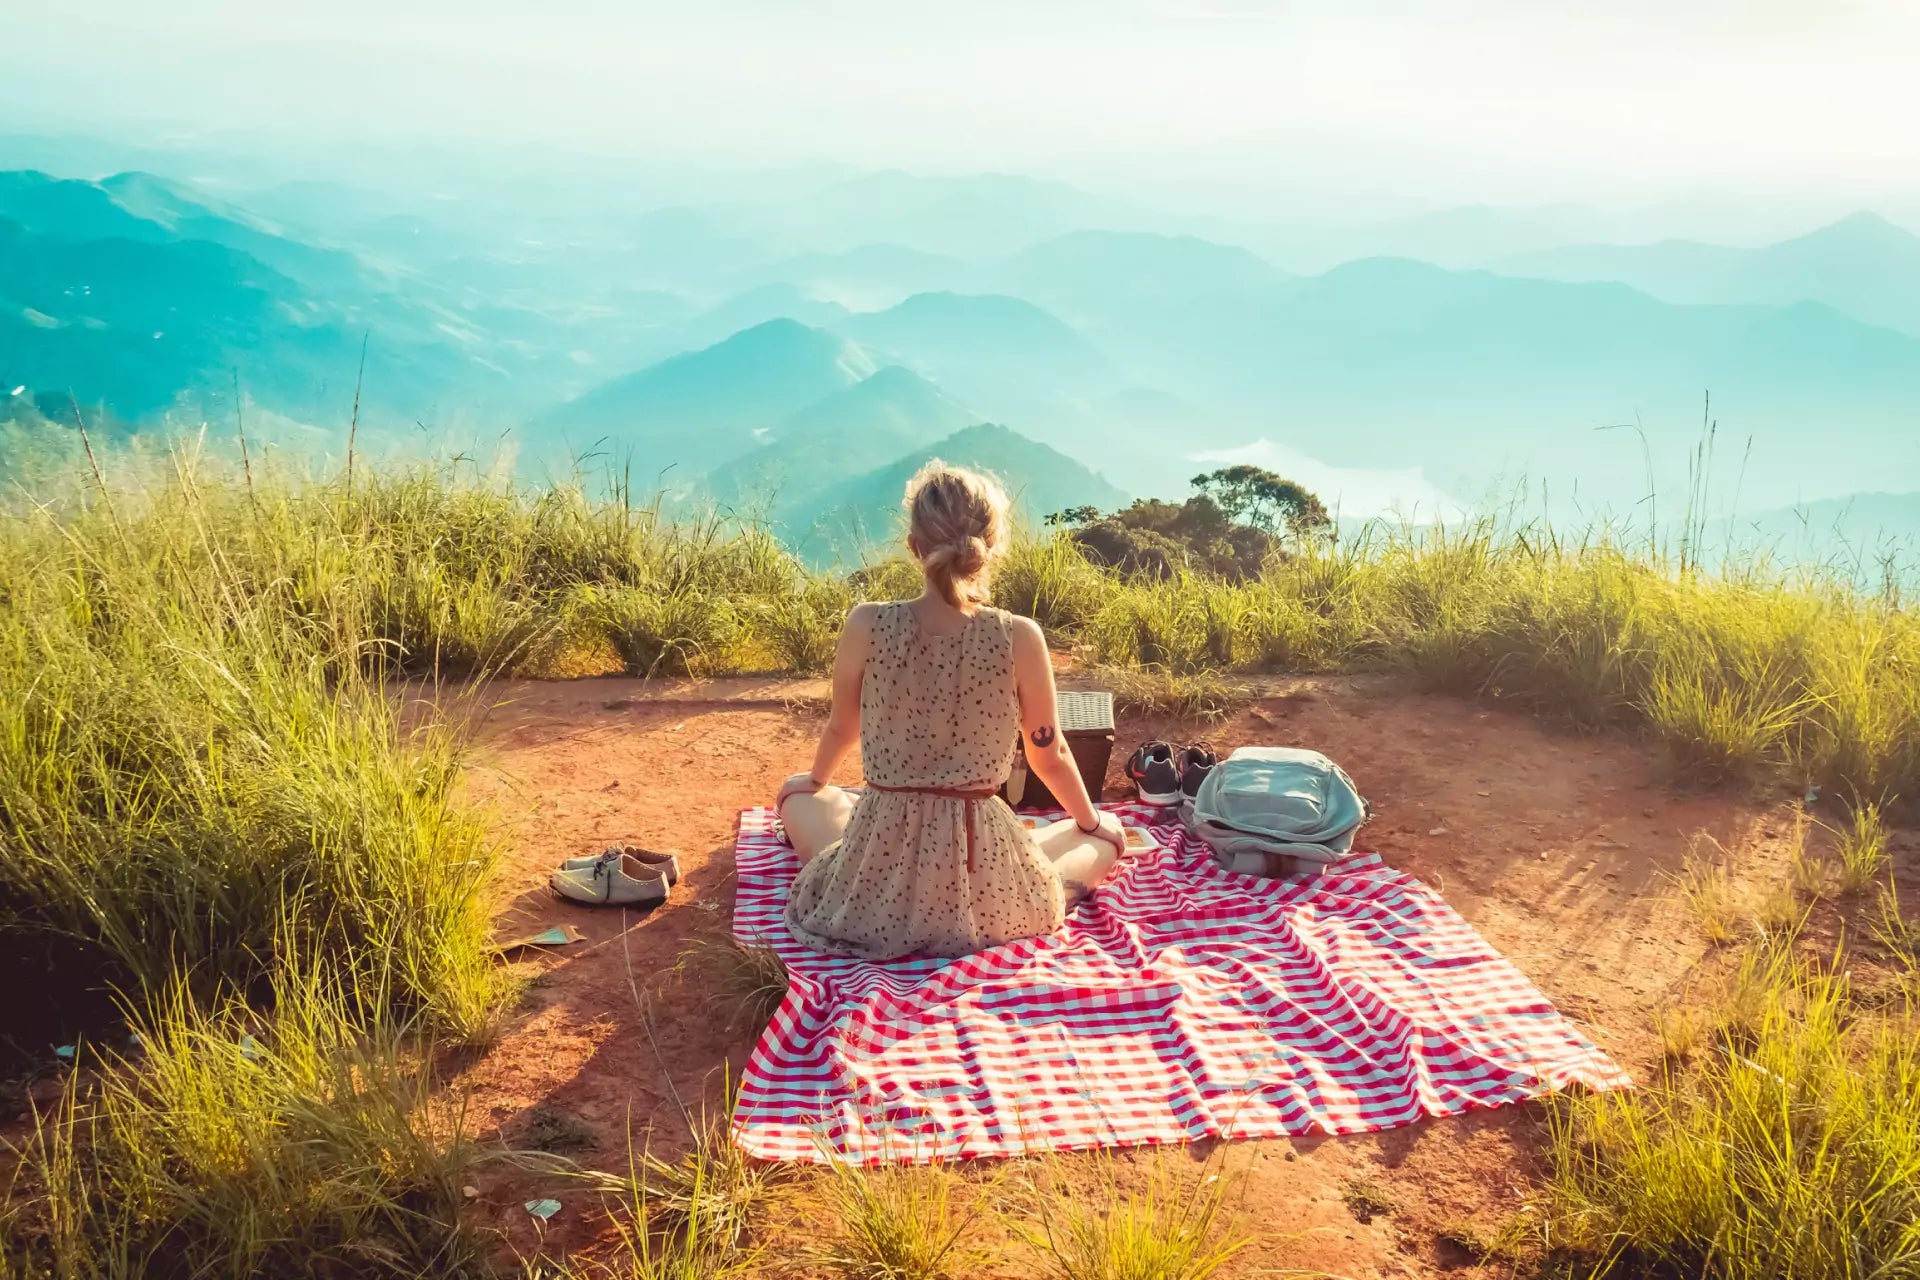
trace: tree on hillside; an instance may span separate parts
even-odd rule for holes
[[[1323,503],[1304,487],[1255,466],[1235,466],[1193,478],[1196,493],[1180,504],[1149,497],[1105,516],[1092,507],[1076,507],[1051,514],[1047,523],[1072,530],[1071,537],[1090,561],[1134,575],[1160,580],[1184,571],[1200,571],[1238,582],[1257,577],[1272,556],[1285,556],[1285,539],[1302,540],[1330,535],[1333,526]]]
[[[1256,576],[1268,556],[1279,549],[1279,540],[1272,532],[1230,520],[1212,498],[1199,493],[1178,504],[1156,499],[1141,499],[1110,515],[1077,522],[1072,537],[1093,562],[1116,567],[1127,573],[1162,579],[1184,569],[1200,570],[1237,581]]]
[[[1332,532],[1332,519],[1320,499],[1302,486],[1265,469],[1248,464],[1240,464],[1193,477],[1190,485],[1212,501],[1229,520],[1243,522],[1272,534],[1284,531],[1296,539],[1326,536]]]

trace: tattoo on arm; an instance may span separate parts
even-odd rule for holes
[[[1055,729],[1049,725],[1041,725],[1032,730],[1030,739],[1035,747],[1044,749],[1052,744],[1055,739]]]

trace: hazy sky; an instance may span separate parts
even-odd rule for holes
[[[1919,3],[1908,0],[1444,0],[1311,0],[1123,0],[776,3],[771,0],[312,0],[0,0],[0,105],[22,122],[267,129],[333,138],[450,136],[619,153],[673,154],[749,163],[827,159],[927,170],[998,169],[1234,187],[1389,191],[1435,201],[1651,200],[1735,189],[1763,200],[1829,191],[1839,205],[1912,202],[1920,169]]]

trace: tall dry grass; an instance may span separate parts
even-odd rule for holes
[[[1350,544],[1304,546],[1246,585],[1186,574],[1169,581],[1127,581],[1099,573],[1105,592],[1086,587],[1084,568],[1028,554],[1016,602],[1097,596],[1102,603],[1073,612],[1079,623],[1066,634],[1086,641],[1102,663],[1182,674],[1221,670],[1303,672],[1366,666],[1400,672],[1417,688],[1497,699],[1579,727],[1637,732],[1661,745],[1682,777],[1709,782],[1781,771],[1864,795],[1920,795],[1920,624],[1895,591],[1863,595],[1849,580],[1812,573],[1710,575],[1600,537],[1572,544],[1483,522],[1462,529],[1398,533]]]

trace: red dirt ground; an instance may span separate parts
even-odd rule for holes
[[[769,800],[780,779],[807,766],[821,719],[819,683],[736,679],[698,684],[599,678],[495,686],[480,724],[469,788],[499,812],[506,853],[500,891],[502,937],[563,921],[579,926],[586,942],[517,961],[529,988],[496,1046],[464,1075],[482,1135],[522,1147],[546,1142],[587,1166],[625,1169],[629,1134],[662,1150],[684,1145],[686,1130],[673,1099],[716,1110],[751,1046],[712,1014],[697,978],[675,982],[667,975],[690,940],[727,931],[733,894],[732,841],[737,811]],[[1434,887],[1629,1070],[1643,1076],[1658,1063],[1654,1018],[1699,979],[1709,950],[1669,882],[1694,842],[1710,836],[1732,851],[1742,881],[1773,879],[1788,859],[1797,806],[1791,798],[1670,789],[1654,756],[1620,739],[1574,736],[1500,710],[1337,676],[1265,683],[1253,704],[1213,727],[1123,715],[1108,792],[1116,797],[1124,750],[1144,738],[1207,739],[1222,749],[1253,742],[1314,746],[1344,764],[1375,808],[1362,842]],[[1238,1278],[1298,1267],[1356,1279],[1481,1271],[1445,1237],[1462,1223],[1490,1232],[1528,1208],[1541,1126],[1539,1108],[1524,1106],[1358,1138],[1240,1143],[1222,1156],[1246,1176],[1233,1195],[1242,1228],[1265,1234],[1221,1274]],[[495,1165],[480,1181],[474,1211],[522,1251],[591,1248],[607,1227],[591,1196],[555,1179]],[[553,864],[626,839],[679,853],[685,876],[668,904],[644,916],[562,904],[544,886]],[[1362,1223],[1346,1205],[1346,1188],[1358,1179],[1378,1185],[1398,1207]],[[558,1196],[566,1207],[541,1230],[521,1206],[533,1194]],[[788,1256],[805,1241],[776,1224],[775,1253]],[[803,1263],[773,1264],[767,1275],[812,1275]],[[789,1205],[784,1218],[804,1224],[809,1210]]]

